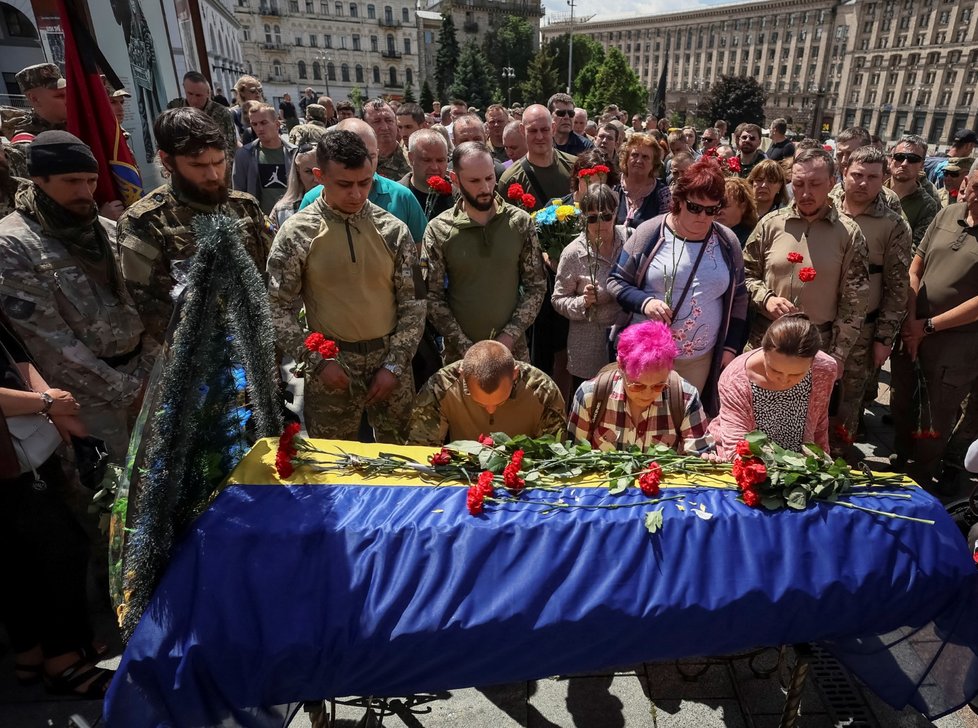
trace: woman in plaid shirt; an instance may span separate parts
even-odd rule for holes
[[[661,322],[646,321],[626,328],[619,337],[617,365],[601,372],[597,377],[583,383],[577,391],[568,421],[568,436],[574,442],[588,442],[596,449],[613,450],[635,445],[645,449],[661,443],[687,454],[703,454],[714,451],[714,440],[707,430],[707,418],[696,389],[673,371],[673,363],[678,351],[669,328]]]

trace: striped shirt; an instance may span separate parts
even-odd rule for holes
[[[633,421],[627,403],[623,380],[620,373],[616,371],[607,405],[600,421],[589,439],[590,415],[593,408],[595,380],[585,381],[577,391],[568,420],[568,436],[574,443],[588,441],[594,448],[606,451],[619,449],[638,444],[643,450],[660,443],[675,448],[677,429],[671,416],[668,386],[664,388],[658,400],[648,407],[638,422]],[[683,379],[684,418],[679,428],[682,437],[686,454],[700,454],[714,450],[714,439],[707,431],[707,417],[695,388]]]

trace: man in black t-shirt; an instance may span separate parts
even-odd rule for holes
[[[296,106],[292,103],[290,94],[286,93],[279,105],[280,118],[285,124],[288,130],[290,130],[300,123],[297,113]]]

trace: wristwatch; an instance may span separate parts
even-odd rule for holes
[[[394,375],[395,377],[400,378],[402,375],[402,369],[399,365],[392,363],[386,363],[382,367]]]
[[[39,393],[42,400],[43,404],[42,408],[38,414],[42,414],[43,415],[48,413],[53,405],[54,399],[46,392]]]
[[[937,332],[933,322],[933,318],[926,318],[924,325],[923,330],[925,334],[931,334]]]

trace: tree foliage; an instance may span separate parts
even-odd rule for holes
[[[483,48],[486,57],[495,70],[495,78],[500,80],[503,67],[511,67],[516,71],[517,80],[525,79],[527,69],[533,56],[534,27],[525,19],[514,14],[506,17],[501,24],[491,29],[486,35]]]
[[[697,114],[710,120],[725,119],[731,132],[742,122],[751,122],[763,126],[765,119],[764,106],[766,99],[766,94],[755,78],[747,76],[736,76],[722,75],[713,85],[700,103]]]
[[[483,111],[493,102],[498,93],[498,88],[495,83],[495,79],[491,72],[491,68],[485,56],[473,40],[463,47],[454,75],[454,81],[447,91],[452,98],[464,99],[470,106],[478,108]]]
[[[562,90],[558,80],[557,71],[554,65],[554,56],[548,46],[541,46],[540,50],[535,54],[528,67],[526,80],[518,86],[525,104],[539,103],[546,104],[550,96]]]
[[[435,61],[435,68],[436,92],[439,99],[446,102],[450,100],[445,97],[454,81],[456,68],[460,57],[460,51],[454,21],[450,13],[442,13],[442,23],[438,39],[439,45]]]
[[[584,100],[593,89],[594,79],[605,57],[605,51],[602,44],[585,36],[575,35],[573,41],[573,82],[571,86],[572,95],[579,104],[583,106]],[[555,57],[554,65],[557,71],[558,84],[561,89],[566,89],[567,85],[568,51],[568,35],[562,35],[551,40],[548,44]]]
[[[405,83],[403,90],[402,101],[405,103],[412,103],[416,102],[416,98],[413,91],[413,86],[409,83]]]
[[[434,97],[427,79],[425,79],[422,84],[420,92],[420,100],[419,102],[423,109],[427,113],[433,111],[433,107]]]
[[[628,114],[640,113],[644,115],[647,111],[649,100],[649,90],[643,86],[638,77],[628,64],[623,54],[617,48],[610,48],[596,73],[593,86],[585,101],[585,107],[597,115],[606,105],[615,104],[621,109],[627,110]]]

